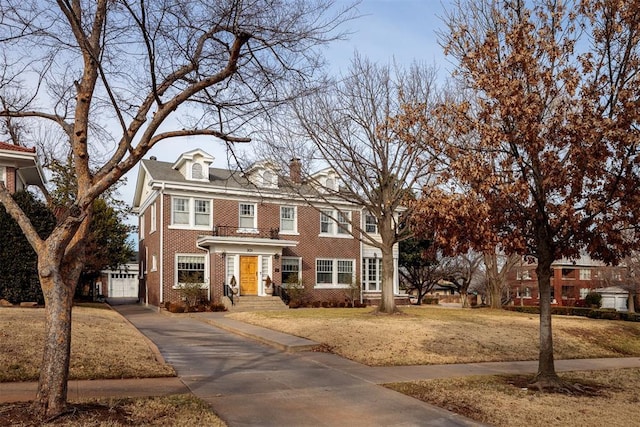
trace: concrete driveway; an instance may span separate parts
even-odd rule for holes
[[[195,395],[207,402],[229,426],[350,426],[480,426],[476,422],[390,390],[353,373],[353,363],[335,355],[307,352],[287,353],[186,316],[169,317],[139,305],[114,307],[146,336],[154,342],[167,362],[174,366],[180,378]]]

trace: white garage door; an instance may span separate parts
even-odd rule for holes
[[[133,273],[110,273],[109,290],[108,296],[111,298],[138,298],[138,283],[137,274]]]

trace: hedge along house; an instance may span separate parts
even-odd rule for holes
[[[364,244],[349,232],[359,229],[375,232],[375,225],[361,207],[341,200],[324,200],[316,195],[327,188],[338,191],[339,181],[331,169],[322,170],[312,177],[324,187],[312,187],[301,182],[299,160],[292,160],[289,174],[285,177],[276,166],[268,162],[259,162],[243,172],[212,168],[213,157],[198,149],[182,154],[175,163],[159,161],[152,157],[141,162],[136,185],[133,207],[139,218],[141,297],[144,303],[158,307],[166,302],[178,302],[182,299],[181,290],[186,282],[196,282],[203,286],[210,301],[220,301],[228,285],[240,299],[244,296],[270,296],[274,285],[298,283],[303,286],[308,298],[319,301],[344,301],[353,286],[362,286],[365,300],[380,299],[381,282],[381,255],[379,250]],[[399,294],[396,250],[395,256],[394,293]]]
[[[0,181],[7,189],[12,194],[16,192],[25,190],[30,185],[34,185],[39,187],[43,187],[46,180],[37,156],[35,148],[29,148],[11,144],[0,142]]]

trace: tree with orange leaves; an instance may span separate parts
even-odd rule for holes
[[[449,145],[448,159],[451,178],[473,194],[458,210],[483,208],[487,214],[472,222],[476,241],[494,235],[507,252],[521,252],[537,257],[536,271],[540,293],[540,337],[539,366],[534,385],[540,388],[563,386],[554,369],[550,300],[551,263],[563,257],[577,257],[581,250],[608,263],[617,263],[638,244],[637,224],[640,218],[638,162],[640,103],[640,1],[593,0],[575,1],[477,1],[460,0],[445,18],[449,29],[440,35],[445,51],[460,63],[456,76],[468,91],[467,100],[446,102],[437,113],[449,133],[442,137]]]

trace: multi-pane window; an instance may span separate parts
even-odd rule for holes
[[[352,260],[330,259],[316,259],[316,285],[348,285],[353,283],[354,261]]]
[[[195,225],[200,226],[206,226],[210,224],[210,200],[203,200],[195,199],[194,201],[195,221]]]
[[[190,221],[189,206],[189,198],[173,198],[173,219],[172,223],[175,224],[185,225],[189,225]]]
[[[320,232],[323,234],[333,234],[333,223],[332,216],[333,212],[329,210],[322,210],[320,214]]]
[[[300,263],[301,259],[296,257],[283,257],[281,262],[282,282],[284,284],[290,284],[299,283],[300,279]]]
[[[320,234],[338,236],[349,236],[351,229],[351,212],[343,212],[331,210],[322,210],[320,213]]]
[[[194,283],[205,284],[205,255],[177,255],[176,259],[177,267],[177,284]]]
[[[353,261],[349,260],[337,260],[337,284],[351,284],[353,280]]]
[[[580,280],[591,280],[591,270],[589,269],[580,269],[580,273],[579,271],[580,276]]]
[[[519,280],[530,280],[532,279],[530,270],[525,270],[527,269],[523,270],[518,270],[516,275],[516,279]]]
[[[255,213],[255,204],[239,203],[239,227],[242,229],[251,229],[256,228]]]
[[[381,258],[363,258],[363,290],[370,291],[379,291],[381,282]]]
[[[350,213],[337,212],[337,220],[338,224],[337,233],[340,234],[349,234],[350,230]]]
[[[327,260],[317,259],[316,262],[316,282],[319,284],[333,284],[333,260]]]
[[[379,233],[378,232],[378,227],[376,218],[373,215],[367,214],[365,216],[365,232],[375,234]]]
[[[296,211],[295,207],[287,206],[280,206],[280,232],[297,232],[296,221]]]
[[[201,228],[211,226],[211,200],[179,197],[174,197],[172,200],[172,225],[189,226]]]
[[[235,276],[235,257],[233,256],[227,256],[226,259],[227,282],[227,284],[231,285],[232,280]],[[236,281],[237,283],[237,278]]]

